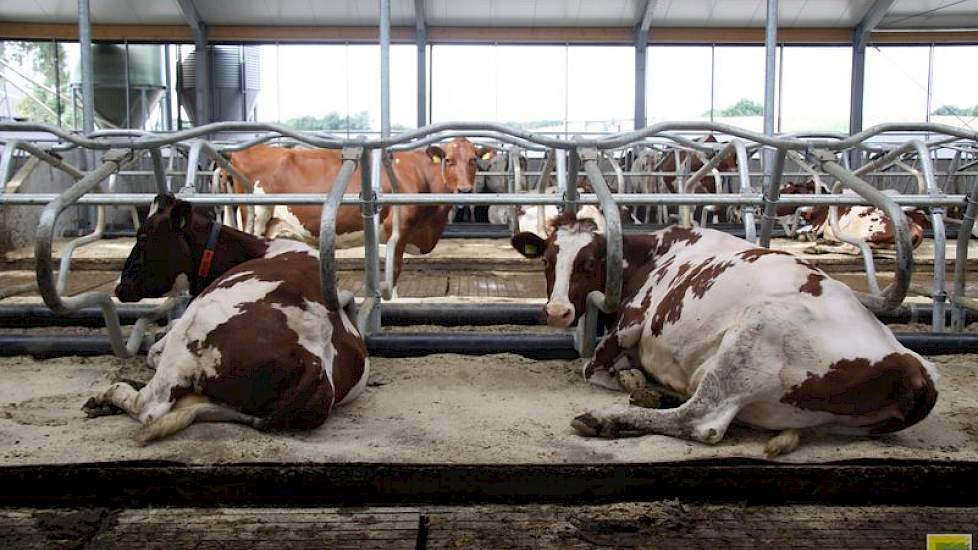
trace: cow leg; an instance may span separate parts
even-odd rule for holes
[[[120,382],[111,385],[108,389],[96,396],[91,398],[83,405],[82,409],[89,418],[117,414],[121,411],[138,420],[139,412],[137,405],[138,392],[129,383]]]
[[[722,439],[729,425],[743,405],[741,400],[724,392],[725,383],[719,379],[720,373],[710,373],[705,376],[689,401],[675,409],[649,409],[626,405],[615,405],[600,411],[593,411],[576,417],[572,422],[572,427],[582,435],[614,438],[628,435],[649,434],[659,434],[714,444]]]

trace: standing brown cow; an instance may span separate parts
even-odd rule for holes
[[[231,154],[231,163],[254,183],[255,193],[328,193],[341,169],[342,160],[340,151],[327,149],[291,149],[260,145]],[[424,150],[398,152],[393,155],[393,166],[400,193],[472,193],[477,168],[477,160],[491,158],[496,152],[489,147],[477,147],[465,138],[456,138],[443,147],[433,145]],[[453,205],[423,206],[407,205],[399,207],[399,239],[395,251],[395,283],[400,273],[404,253],[427,254],[435,247],[443,232]],[[320,206],[278,205],[255,208],[255,234],[266,238],[287,237],[313,243],[318,242],[321,212]],[[339,209],[336,226],[338,247],[361,246],[363,237],[363,218],[357,206],[344,206]],[[393,233],[394,216],[392,207],[386,206],[379,213],[383,222],[380,241],[386,243]],[[393,190],[385,170],[381,173],[382,192],[389,193]],[[235,192],[247,192],[241,182],[235,182]],[[351,177],[351,182],[359,182],[358,168]],[[350,183],[350,191],[357,189],[355,183]]]

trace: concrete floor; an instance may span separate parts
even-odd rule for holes
[[[720,444],[712,447],[656,435],[616,440],[581,438],[568,427],[572,417],[589,409],[627,401],[627,396],[585,384],[580,377],[580,361],[535,361],[512,355],[469,356],[437,355],[411,359],[373,359],[370,386],[363,397],[339,410],[318,430],[292,433],[263,433],[235,424],[196,424],[166,440],[141,448],[132,439],[138,423],[122,415],[88,420],[79,409],[88,397],[120,378],[146,379],[152,374],[141,359],[121,360],[113,357],[73,358],[39,361],[21,357],[0,360],[0,461],[9,466],[144,460],[165,460],[189,464],[252,462],[492,464],[594,464],[673,461],[729,457],[761,458],[763,446],[771,434],[734,426]],[[942,374],[938,404],[926,421],[900,433],[868,439],[807,434],[800,449],[779,460],[798,463],[816,463],[861,458],[978,461],[978,356],[942,356],[934,358]]]

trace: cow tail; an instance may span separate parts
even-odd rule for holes
[[[795,450],[799,446],[801,435],[800,430],[794,429],[788,429],[781,432],[769,440],[765,447],[765,455],[768,459],[787,454]]]
[[[258,419],[252,416],[244,414],[224,406],[210,403],[207,398],[199,394],[190,394],[179,399],[169,412],[147,424],[135,437],[138,444],[145,445],[178,432],[195,422],[236,422],[254,426]]]

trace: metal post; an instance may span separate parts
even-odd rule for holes
[[[82,76],[82,82],[83,124],[82,128],[85,135],[94,131],[94,91],[93,68],[91,45],[91,25],[89,0],[78,0],[79,41]],[[88,159],[84,159],[83,166],[88,169]]]
[[[881,20],[895,0],[875,0],[854,30],[852,40],[852,66],[850,100],[850,121],[849,130],[851,135],[863,129],[863,106],[865,82],[865,50],[872,31]],[[860,163],[860,153],[857,149],[851,153],[850,162],[855,169]]]
[[[164,63],[164,78],[165,82],[164,99],[165,103],[164,110],[164,129],[168,131],[173,131],[172,108],[172,80],[170,70],[171,59],[170,58],[170,45],[168,44],[163,47]]]
[[[202,24],[194,33],[195,48],[196,114],[195,125],[200,126],[210,122],[210,68],[209,53],[207,45],[207,28]]]
[[[379,171],[381,150],[364,150],[359,159],[361,182],[360,198],[364,240],[365,299],[360,317],[354,320],[364,335],[378,332],[381,328],[381,287],[379,277],[379,249],[377,227],[378,209],[376,200],[377,196],[372,186],[372,174],[375,170]]]
[[[634,129],[640,129],[646,127],[646,89],[647,53],[648,31],[640,28],[635,29],[635,80],[634,84],[635,88],[634,107]]]
[[[776,78],[778,10],[778,0],[767,0],[767,7],[765,41],[765,53],[764,122],[764,134],[770,136],[774,135]],[[769,148],[765,148],[762,155],[765,173],[764,184],[765,189],[771,185],[774,160],[774,151]]]
[[[427,29],[425,15],[425,0],[415,0],[416,34],[417,62],[417,127],[424,127],[427,123],[427,114],[426,93],[427,89],[426,68],[426,57]]]
[[[58,44],[56,40],[52,40],[52,44],[54,57],[54,70],[55,84],[54,93],[56,104],[57,120],[57,124],[60,128],[63,124],[63,107],[60,92],[61,88],[60,71],[60,56]]]
[[[125,55],[124,64],[124,102],[126,111],[125,118],[125,128],[132,128],[131,119],[131,110],[130,93],[131,89],[130,76],[130,67],[129,58],[130,54],[128,41],[125,41],[124,46]]]
[[[381,93],[381,135],[386,138],[390,136],[390,14],[390,0],[380,0],[380,27],[379,31],[380,39],[380,69],[381,73],[380,77]]]

